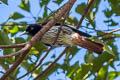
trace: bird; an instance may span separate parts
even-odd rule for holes
[[[80,31],[79,30],[72,27],[68,25],[62,25],[61,27],[61,24],[57,23],[45,33],[40,40],[42,43],[48,46],[54,46],[58,47],[65,46],[79,46],[87,49],[98,54],[104,53],[103,52],[104,44],[99,42],[92,41],[89,39],[87,38],[91,37],[92,37],[92,36],[84,32]],[[28,25],[26,29],[22,34],[23,36],[23,34],[27,34],[33,36],[39,32],[43,27],[46,23],[44,24],[32,24]],[[56,38],[57,36],[58,36],[57,41]],[[58,33],[59,31],[59,35]],[[56,42],[55,41],[56,39]]]

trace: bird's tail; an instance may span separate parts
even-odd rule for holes
[[[100,54],[103,52],[104,45],[102,43],[91,41],[92,40],[82,38],[80,35],[77,35],[77,39],[75,39],[74,43],[75,41],[77,46],[78,45],[89,50],[94,52]],[[76,41],[77,41],[77,42],[76,43]]]
[[[85,39],[82,41],[83,42],[78,45],[82,47],[83,47],[89,50],[97,53],[100,54],[104,51],[103,50],[104,45],[103,44],[98,42],[94,42],[90,40],[86,39]]]

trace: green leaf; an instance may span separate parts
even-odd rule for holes
[[[40,77],[38,80],[43,80],[47,79],[49,75],[50,75],[54,72],[59,68],[60,68],[60,65],[56,63],[55,65],[54,63],[54,66],[48,70],[49,71],[45,74],[44,74],[41,76]],[[48,65],[50,64],[52,63],[48,63]],[[38,72],[37,74],[39,74]],[[42,66],[43,66],[43,65],[42,64]]]
[[[14,71],[12,75],[12,76],[17,77],[17,74],[21,73],[20,72],[20,67],[17,67]]]
[[[18,26],[14,26],[13,28],[8,31],[12,33],[13,33],[13,34],[17,32],[18,32],[19,28],[18,30]]]
[[[94,12],[91,12],[89,13],[90,15],[89,14],[90,20],[94,21],[96,14],[95,16]]]
[[[79,68],[76,72],[76,77],[75,75],[74,80],[85,80],[86,77],[84,76],[88,75],[88,71],[89,72],[92,65],[90,64],[83,64],[82,63],[81,68]]]
[[[104,63],[112,59],[114,59],[113,55],[111,55],[106,52],[105,52],[93,60],[93,66],[91,70],[91,71],[93,74],[99,70],[103,65]]]
[[[110,10],[112,10],[112,14],[115,13],[117,15],[115,16],[120,16],[120,9],[119,11],[120,7],[120,1],[118,0],[114,1],[112,0],[108,0],[112,9]]]
[[[13,44],[11,40],[9,38],[7,34],[1,30],[0,31],[0,45],[9,45]],[[13,49],[6,49],[8,50],[5,49],[3,53],[4,54],[9,54],[14,52]]]
[[[41,7],[48,4],[50,1],[51,0],[40,0],[40,5]]]
[[[111,10],[107,9],[103,11],[105,12],[104,13],[107,18],[110,18],[113,14],[113,12]]]
[[[67,76],[71,78],[71,76],[72,78],[75,72],[76,74],[76,70],[79,69],[79,62],[76,62],[74,65],[70,66],[71,65],[66,65],[62,66],[64,70],[67,70]]]
[[[59,5],[64,1],[62,0],[54,0],[53,2]]]
[[[37,54],[40,52],[37,50],[33,47],[32,47],[29,53],[30,55]]]
[[[112,20],[111,22],[112,23],[107,26],[113,26],[113,27],[117,25],[118,25],[118,23]]]
[[[44,12],[43,17],[45,18],[47,15],[47,11],[48,13],[47,8],[47,6],[44,7]]]
[[[71,47],[66,51],[72,54],[73,55],[79,51],[77,50],[81,50],[79,48],[75,47]]]
[[[95,58],[95,57],[91,51],[88,51],[84,58],[86,63],[92,63]]]
[[[36,42],[35,46],[34,46],[37,50],[41,52],[42,51],[46,50],[47,48],[46,49],[45,45],[42,45],[44,44],[39,41],[37,42]]]
[[[34,63],[29,63],[25,61],[21,64],[23,68],[27,71],[29,71],[33,69],[35,65]]]
[[[98,72],[98,75],[97,75],[95,80],[106,80],[108,75],[107,72],[108,74],[108,65],[106,65],[101,68],[100,69]]]
[[[115,78],[120,76],[120,72],[115,71],[111,71],[110,73],[109,71],[109,80],[114,80]]]
[[[10,18],[14,19],[14,20],[22,18],[24,18],[24,16],[19,13],[16,12],[16,13],[11,14]]]
[[[66,24],[69,24],[75,26],[73,25],[77,25],[78,21],[76,17],[70,16],[67,18],[66,19]]]
[[[71,47],[66,51],[67,53],[66,58],[70,58],[69,57],[71,54],[72,56],[71,60],[80,49],[76,47]]]
[[[30,12],[30,7],[29,0],[22,0],[22,1],[19,7],[25,10],[26,11]]]
[[[112,21],[111,19],[107,20],[104,20],[104,23],[108,23]]]
[[[104,20],[105,23],[109,23],[108,26],[113,26],[113,27],[119,24],[112,19],[108,19],[110,20]]]
[[[105,44],[104,46],[104,50],[107,51],[107,52],[115,57],[115,55],[112,50],[108,47],[109,46]]]
[[[2,0],[2,2],[6,4],[7,6],[8,4],[8,0]]]
[[[83,14],[84,10],[85,12],[86,5],[87,4],[83,3],[79,5],[78,5],[76,9],[76,12],[80,14]]]
[[[15,40],[15,44],[18,44],[26,42],[26,40],[24,40],[24,39],[20,37],[16,37]],[[16,48],[15,50],[17,51],[21,49],[22,48]]]
[[[120,34],[112,34],[116,37],[120,37]]]

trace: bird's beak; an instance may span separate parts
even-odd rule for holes
[[[21,36],[28,33],[28,32],[25,31],[21,33],[20,36]]]

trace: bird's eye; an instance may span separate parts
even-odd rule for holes
[[[31,31],[35,28],[31,27],[30,30]]]

